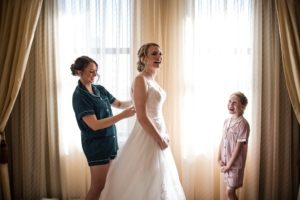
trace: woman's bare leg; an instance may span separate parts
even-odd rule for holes
[[[105,184],[106,178],[110,164],[111,163],[107,163],[109,164],[101,165],[90,166],[91,181],[91,185],[86,197],[86,200],[99,200],[101,192],[103,189]]]

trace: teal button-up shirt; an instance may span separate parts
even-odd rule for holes
[[[100,129],[95,131],[88,127],[85,123],[82,118],[87,115],[96,115],[96,119],[103,119],[112,116],[111,104],[115,101],[115,97],[112,96],[103,86],[99,85],[92,85],[92,87],[94,94],[89,93],[88,91],[82,84],[79,79],[78,84],[73,94],[73,100],[72,98],[73,107],[78,125],[81,131],[83,139],[89,139],[107,136],[112,136],[116,135],[116,128],[114,124],[106,128]]]

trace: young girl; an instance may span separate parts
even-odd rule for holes
[[[250,129],[249,125],[247,121],[243,116],[243,114],[248,102],[247,97],[243,93],[239,92],[234,92],[230,97],[228,103],[228,109],[231,117],[225,120],[223,130],[223,134],[221,142],[219,148],[219,152],[218,161],[221,167],[221,171],[224,175],[225,181],[227,185],[226,192],[228,199],[233,200],[237,200],[236,190],[242,186],[243,182],[243,178],[246,158],[247,152],[247,146]]]

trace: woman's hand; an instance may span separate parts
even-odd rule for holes
[[[126,109],[121,112],[122,116],[124,117],[122,118],[127,118],[133,116],[136,112],[134,107],[132,105],[131,107]]]

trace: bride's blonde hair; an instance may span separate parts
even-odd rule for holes
[[[155,46],[160,48],[160,46],[158,44],[154,43],[147,43],[143,45],[142,45],[138,51],[138,56],[137,69],[139,72],[143,71],[143,70],[145,67],[144,58],[147,56],[148,50],[151,46]]]

